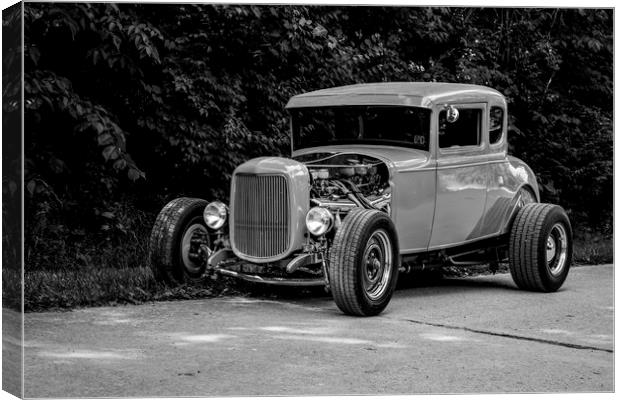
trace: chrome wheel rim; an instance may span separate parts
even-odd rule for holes
[[[369,239],[364,250],[363,261],[363,280],[364,290],[368,298],[372,300],[376,300],[382,297],[387,291],[392,273],[392,265],[393,261],[392,256],[392,244],[386,231],[381,229],[374,232]]]
[[[556,223],[552,228],[546,240],[546,260],[549,271],[554,277],[561,274],[565,267],[568,249],[568,243],[566,230],[562,223]]]
[[[200,224],[193,224],[188,227],[183,236],[181,243],[181,257],[184,265],[187,270],[192,273],[196,273],[199,272],[202,266],[201,264],[195,262],[189,255],[192,249],[192,243],[191,243],[193,236],[197,233],[204,234],[208,234],[206,227]]]

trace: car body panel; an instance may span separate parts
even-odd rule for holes
[[[514,157],[502,158],[487,156],[473,163],[457,165],[444,168],[440,165],[437,170],[438,185],[437,190],[437,202],[431,243],[427,250],[434,250],[466,244],[479,240],[508,233],[512,219],[518,210],[519,191],[524,187],[532,193],[538,202],[540,198],[534,173],[525,163]],[[461,195],[455,195],[459,191]]]
[[[488,102],[490,98],[500,102],[504,101],[502,95],[495,90],[484,86],[452,83],[420,82],[390,82],[383,83],[360,84],[324,89],[302,94],[292,97],[287,104],[286,108],[325,107],[355,105],[373,105],[410,106],[430,108],[439,104],[457,102]]]
[[[487,182],[484,165],[471,162],[479,159],[474,156],[454,157],[439,160],[437,164],[437,180],[434,223],[429,247],[434,248],[470,241],[479,238],[481,222],[484,216]]]

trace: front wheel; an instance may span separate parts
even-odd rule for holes
[[[209,254],[203,254],[205,247],[210,248],[209,234],[203,218],[203,212],[207,202],[201,199],[189,198],[177,198],[168,203],[161,211],[157,217],[150,236],[149,245],[149,260],[155,279],[173,285],[200,279],[206,270],[207,265],[206,258]]]
[[[329,274],[332,293],[337,306],[346,314],[360,316],[368,316],[377,315],[385,309],[391,298],[397,282],[399,267],[399,251],[397,237],[394,225],[388,215],[377,210],[355,209],[349,213],[336,233],[330,253],[330,261]]]
[[[519,288],[534,291],[548,292],[557,291],[562,285],[567,277],[572,257],[572,230],[568,217],[563,209],[557,205],[538,203],[531,203],[523,206],[518,212],[511,229],[509,248],[510,270],[513,279]]]

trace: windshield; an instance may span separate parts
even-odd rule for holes
[[[310,147],[338,144],[378,144],[409,147],[429,151],[430,113],[429,109],[417,107],[362,106],[302,108],[290,110],[292,116],[293,146],[294,150]]]

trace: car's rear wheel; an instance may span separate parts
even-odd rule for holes
[[[572,259],[572,230],[568,217],[563,209],[557,205],[538,203],[525,204],[517,214],[511,229],[509,248],[510,270],[513,279],[519,288],[534,291],[550,292],[558,290],[566,279]]]
[[[149,261],[156,280],[171,284],[177,284],[200,279],[204,273],[207,266],[206,255],[202,254],[205,246],[210,247],[209,233],[203,219],[203,211],[207,203],[205,200],[192,198],[177,198],[168,203],[161,211],[157,217],[150,236],[149,245]]]
[[[387,214],[376,210],[354,209],[349,213],[336,233],[330,253],[329,275],[332,294],[337,305],[343,312],[350,315],[365,316],[377,315],[386,308],[392,296],[398,278],[399,262],[399,253],[397,237],[393,223]]]

